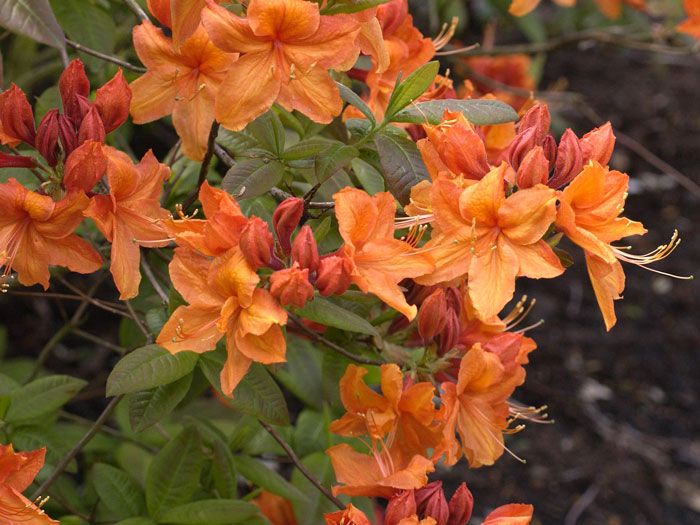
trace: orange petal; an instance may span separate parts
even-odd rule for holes
[[[135,49],[138,56],[141,61],[149,70],[162,69],[174,69],[181,65],[179,57],[175,50],[173,49],[171,40],[163,34],[163,32],[148,21],[144,21],[133,29],[133,40]]]
[[[182,46],[186,39],[190,37],[196,30],[200,23],[202,10],[205,6],[205,0],[171,0],[171,24],[174,45],[178,48]]]
[[[65,188],[69,190],[81,190],[85,192],[90,192],[105,172],[107,167],[107,159],[103,150],[103,144],[90,140],[85,142],[76,149],[70,153],[64,167],[64,173],[63,183]]]
[[[316,122],[321,123],[330,123],[334,117],[340,114],[343,108],[343,103],[339,94],[338,88],[326,69],[319,67],[312,67],[305,71],[300,69],[295,70],[289,82],[282,84],[278,100],[279,104],[289,111],[297,110]]]
[[[180,247],[175,249],[175,254],[169,268],[169,272],[174,286],[189,304],[207,308],[220,309],[224,301],[224,297],[216,292],[209,284],[207,279],[212,263],[210,259],[190,249]]]
[[[498,210],[505,200],[504,187],[505,174],[508,166],[503,162],[499,167],[493,169],[487,174],[477,183],[465,189],[460,196],[459,205],[462,216],[471,222],[471,218],[475,218],[477,222],[485,226],[496,226],[498,217]]]
[[[532,505],[522,504],[509,504],[497,508],[486,517],[482,525],[530,525],[534,509]]]
[[[182,142],[183,153],[192,160],[201,161],[206,153],[209,133],[215,118],[215,93],[211,86],[204,85],[191,99],[176,104],[173,110],[173,124]]]
[[[532,278],[553,278],[562,274],[565,271],[559,259],[548,244],[544,241],[540,241],[530,245],[517,245],[511,244],[511,248],[515,251],[519,262],[518,276],[522,276]]]
[[[519,262],[516,254],[508,243],[504,239],[498,238],[493,245],[486,248],[486,253],[472,257],[469,269],[468,290],[472,303],[480,318],[486,319],[498,313],[512,297],[515,289],[515,280],[519,267]]]
[[[59,522],[48,517],[46,513],[25,497],[18,491],[8,486],[0,486],[0,523],[30,525],[42,525],[53,524],[58,525]]]
[[[617,320],[614,307],[614,301],[620,299],[625,286],[625,276],[621,264],[617,260],[610,264],[595,256],[586,252],[585,257],[588,272],[600,310],[603,316],[606,327],[608,331],[615,325]]]
[[[315,33],[318,29],[321,18],[319,12],[319,8],[317,4],[299,0],[251,0],[247,10],[248,21],[255,35],[278,39],[283,42],[307,38]]]
[[[540,1],[541,0],[512,0],[508,10],[509,14],[520,17],[525,15],[529,13],[536,8]]]
[[[177,75],[174,71],[148,71],[129,85],[133,94],[130,106],[130,113],[135,124],[142,124],[156,120],[172,113],[178,97],[178,88],[176,83]]]
[[[190,351],[198,353],[204,353],[215,349],[217,343],[223,335],[217,328],[217,321],[220,315],[220,308],[191,306],[181,306],[176,309],[161,330],[156,343],[172,353],[177,353],[183,351]]]
[[[224,52],[233,53],[239,52],[244,53],[260,53],[272,51],[272,41],[268,38],[259,38],[253,33],[248,20],[239,17],[213,2],[209,1],[206,8],[201,12],[202,22],[209,36],[215,45]]]
[[[287,313],[272,296],[266,289],[256,288],[252,296],[252,302],[249,307],[244,307],[239,319],[239,333],[243,334],[262,335],[266,333],[272,325],[284,325],[287,321]]]
[[[538,185],[531,188],[521,190],[508,197],[498,211],[498,223],[504,235],[511,241],[518,244],[532,244],[540,240],[555,220],[556,214],[556,195],[554,190],[543,185]]]
[[[120,293],[120,300],[125,300],[130,299],[138,295],[141,277],[139,265],[140,265],[140,247],[133,241],[134,236],[129,227],[124,221],[118,219],[114,222],[113,231],[113,238],[111,252],[111,261],[110,270],[113,276],[115,284]]]
[[[227,358],[223,368],[220,374],[220,379],[222,391],[225,395],[232,397],[235,389],[248,371],[252,363],[252,360],[240,352],[236,347],[231,337],[227,337]]]
[[[279,325],[272,325],[264,334],[260,335],[248,334],[244,335],[240,334],[240,331],[236,333],[235,344],[241,354],[254,361],[264,364],[282,363],[286,361],[286,344],[284,335]]]

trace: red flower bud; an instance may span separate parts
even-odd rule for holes
[[[542,146],[545,158],[549,161],[551,167],[553,165],[556,159],[557,151],[557,143],[555,138],[550,134],[548,134],[543,141]]]
[[[456,346],[459,341],[461,330],[461,326],[458,314],[453,309],[448,309],[446,313],[446,322],[444,328],[441,332],[440,337],[440,350],[442,354],[446,353]]]
[[[33,168],[36,164],[33,158],[25,156],[17,155],[10,155],[0,152],[0,168]]]
[[[33,146],[35,142],[35,126],[33,112],[31,107],[23,91],[13,83],[9,89],[0,94],[0,114],[2,133],[5,137],[5,142],[15,147],[18,143],[22,142]]]
[[[613,152],[615,144],[615,137],[610,122],[609,122],[585,134],[580,140],[580,144],[583,156],[583,165],[587,164],[590,160],[594,160],[604,166],[608,164]]]
[[[322,258],[318,269],[315,285],[322,296],[339,295],[345,292],[349,287],[351,283],[351,276],[353,269],[352,262],[347,258],[335,255]]]
[[[86,141],[69,155],[65,163],[63,186],[68,190],[79,189],[86,193],[92,190],[95,185],[105,173],[107,168],[107,158],[104,152],[104,147],[102,143],[91,141]]]
[[[571,129],[567,129],[561,138],[557,154],[554,174],[547,184],[553,188],[560,188],[572,180],[577,175],[581,172],[583,165],[583,154],[577,137]]]
[[[528,128],[522,132],[517,134],[511,143],[508,150],[508,156],[509,162],[513,169],[517,170],[527,154],[537,145],[536,140],[536,134],[537,132],[535,128]]]
[[[273,251],[274,240],[267,223],[263,220],[254,216],[249,219],[248,223],[242,231],[239,243],[244,256],[247,262],[256,270],[261,267],[269,266]]]
[[[59,138],[64,152],[64,157],[67,158],[70,154],[78,145],[78,138],[72,121],[64,115],[58,115]]]
[[[529,152],[528,152],[517,170],[516,183],[519,189],[529,188],[538,184],[546,184],[549,176],[549,162],[545,156],[542,146],[537,146]]]
[[[292,245],[291,254],[294,261],[298,263],[301,268],[306,268],[312,273],[317,271],[320,261],[316,242],[310,226],[306,225],[301,228]]]
[[[279,243],[285,255],[288,255],[291,251],[291,236],[298,225],[304,210],[304,202],[302,198],[290,197],[279,204],[273,215],[272,222]]]
[[[389,500],[384,517],[384,525],[397,525],[404,519],[416,515],[417,511],[417,505],[413,490],[405,490],[395,495]]]
[[[445,288],[445,294],[447,302],[447,307],[455,311],[455,313],[459,316],[464,306],[463,301],[463,297],[458,288],[452,287]]]
[[[106,133],[109,133],[117,128],[126,121],[129,114],[129,110],[132,94],[128,84],[124,78],[120,68],[113,78],[97,90],[95,98],[95,105],[102,119]]]
[[[306,302],[313,298],[314,290],[308,279],[309,269],[300,269],[295,262],[294,267],[274,272],[270,277],[270,293],[283,305],[293,305],[300,308],[304,306]]]
[[[446,314],[447,312],[447,302],[444,290],[439,288],[431,293],[422,303],[418,312],[418,332],[424,341],[428,341],[437,335],[444,329],[447,322]]]
[[[425,517],[431,517],[436,521],[436,525],[446,525],[450,516],[448,505],[442,486],[442,482],[435,481],[416,491],[415,496],[418,512]]]
[[[50,109],[42,119],[39,124],[36,135],[35,146],[38,151],[46,160],[50,167],[54,167],[57,163],[57,152],[59,132],[59,113],[57,109]]]
[[[534,141],[537,145],[541,145],[545,137],[549,132],[551,124],[551,116],[546,104],[537,103],[531,107],[521,119],[518,125],[518,135],[527,129],[531,128],[535,129]]]
[[[59,80],[59,87],[65,115],[72,120],[76,127],[79,125],[83,117],[78,96],[87,98],[90,93],[90,84],[84,69],[82,61],[78,59],[74,59],[63,72]]]
[[[466,525],[470,520],[473,508],[473,496],[464,482],[457,489],[451,498],[448,506],[450,514],[446,525]]]
[[[88,140],[104,143],[106,135],[106,130],[97,108],[94,105],[85,116],[80,126],[78,133],[78,144]]]

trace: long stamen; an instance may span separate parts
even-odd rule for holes
[[[416,226],[428,224],[434,221],[434,214],[425,214],[423,215],[417,215],[409,217],[404,217],[396,218],[394,222],[394,229],[397,230],[404,229],[408,229],[412,228]]]
[[[645,254],[640,255],[627,253],[629,246],[618,247],[616,246],[611,246],[615,256],[620,260],[638,266],[654,273],[677,279],[688,280],[693,279],[693,275],[687,276],[681,276],[658,270],[646,266],[669,257],[668,256],[677,248],[681,241],[678,231],[674,230],[670,241]]]
[[[435,47],[436,51],[438,51],[448,44],[455,34],[459,19],[454,16],[449,24],[445,23],[442,27],[441,30],[435,38],[433,38],[433,43]]]

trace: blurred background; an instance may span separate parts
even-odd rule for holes
[[[581,259],[562,278],[545,282],[523,282],[519,291],[538,299],[529,323],[544,319],[546,323],[528,334],[539,343],[528,368],[528,379],[516,398],[525,404],[548,405],[552,425],[530,425],[509,443],[514,454],[526,460],[526,465],[506,454],[494,467],[470,471],[462,466],[442,475],[449,486],[466,480],[481,509],[509,502],[528,502],[536,505],[536,524],[694,524],[700,522],[700,287],[697,281],[676,280],[627,265],[626,297],[617,304],[618,326],[606,333]],[[680,275],[700,274],[700,54],[690,39],[679,38],[669,50],[666,19],[669,13],[681,18],[681,0],[648,1],[645,14],[625,6],[619,19],[605,18],[594,1],[579,1],[575,9],[565,9],[544,1],[534,13],[518,20],[504,15],[509,1],[420,0],[412,3],[416,23],[426,35],[437,35],[443,23],[458,15],[457,37],[464,45],[481,44],[473,53],[483,57],[445,56],[440,59],[452,70],[456,88],[466,77],[483,91],[495,90],[521,104],[531,90],[550,105],[557,135],[570,126],[579,136],[610,119],[619,139],[611,166],[632,175],[626,215],[644,223],[650,234],[633,242],[634,252],[644,253],[667,241],[676,228],[684,241],[675,253],[656,268]],[[133,17],[120,3],[103,0],[53,0],[52,5],[70,37],[96,49],[136,61],[129,43]],[[65,311],[58,301],[30,295],[0,297],[0,351],[11,357],[36,355],[73,311]],[[62,68],[55,51],[4,33],[0,37],[5,87],[14,80],[44,107],[54,106],[58,96],[52,85]],[[73,374],[91,378],[94,385],[104,385],[110,349],[97,350],[82,340],[68,338],[56,346],[54,359]],[[140,153],[152,143],[161,159],[177,138],[170,128],[162,122],[138,128],[124,126],[114,139],[119,146]],[[91,331],[118,342],[122,327],[107,314],[94,311],[89,319]],[[109,78],[117,68],[84,55],[95,87]],[[85,403],[85,417],[92,417],[90,403],[103,397],[103,387],[86,388],[77,400]],[[55,282],[56,291],[69,291],[65,283],[85,289],[97,283],[72,275],[69,282]],[[488,51],[505,47],[526,53],[493,60]],[[108,282],[99,287],[101,297],[115,296]],[[32,367],[30,360],[13,359],[11,367]],[[645,46],[630,45],[629,36],[644,36]]]

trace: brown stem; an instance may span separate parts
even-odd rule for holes
[[[153,343],[153,337],[146,326],[140,318],[134,309],[129,300],[124,301],[131,318],[136,324],[145,337],[148,344]]]
[[[299,470],[320,492],[340,509],[345,509],[345,505],[329,491],[329,489],[322,485],[318,479],[305,467],[291,447],[274,428],[267,423],[261,420],[257,420],[260,424],[273,438],[282,448],[289,457],[290,459]]]
[[[184,209],[188,208],[196,199],[200,188],[206,180],[210,165],[215,152],[216,142],[215,142],[218,135],[219,127],[218,122],[214,121],[210,129],[207,145],[207,149],[200,168],[197,185],[193,191],[185,200],[182,205]]]
[[[120,66],[125,69],[140,73],[144,73],[148,70],[144,68],[130,63],[112,55],[106,54],[87,47],[71,40],[67,39],[66,44],[70,47],[76,50],[100,59]]]
[[[143,21],[150,21],[149,17],[136,1],[137,0],[124,0],[128,7],[135,13],[137,17]]]

